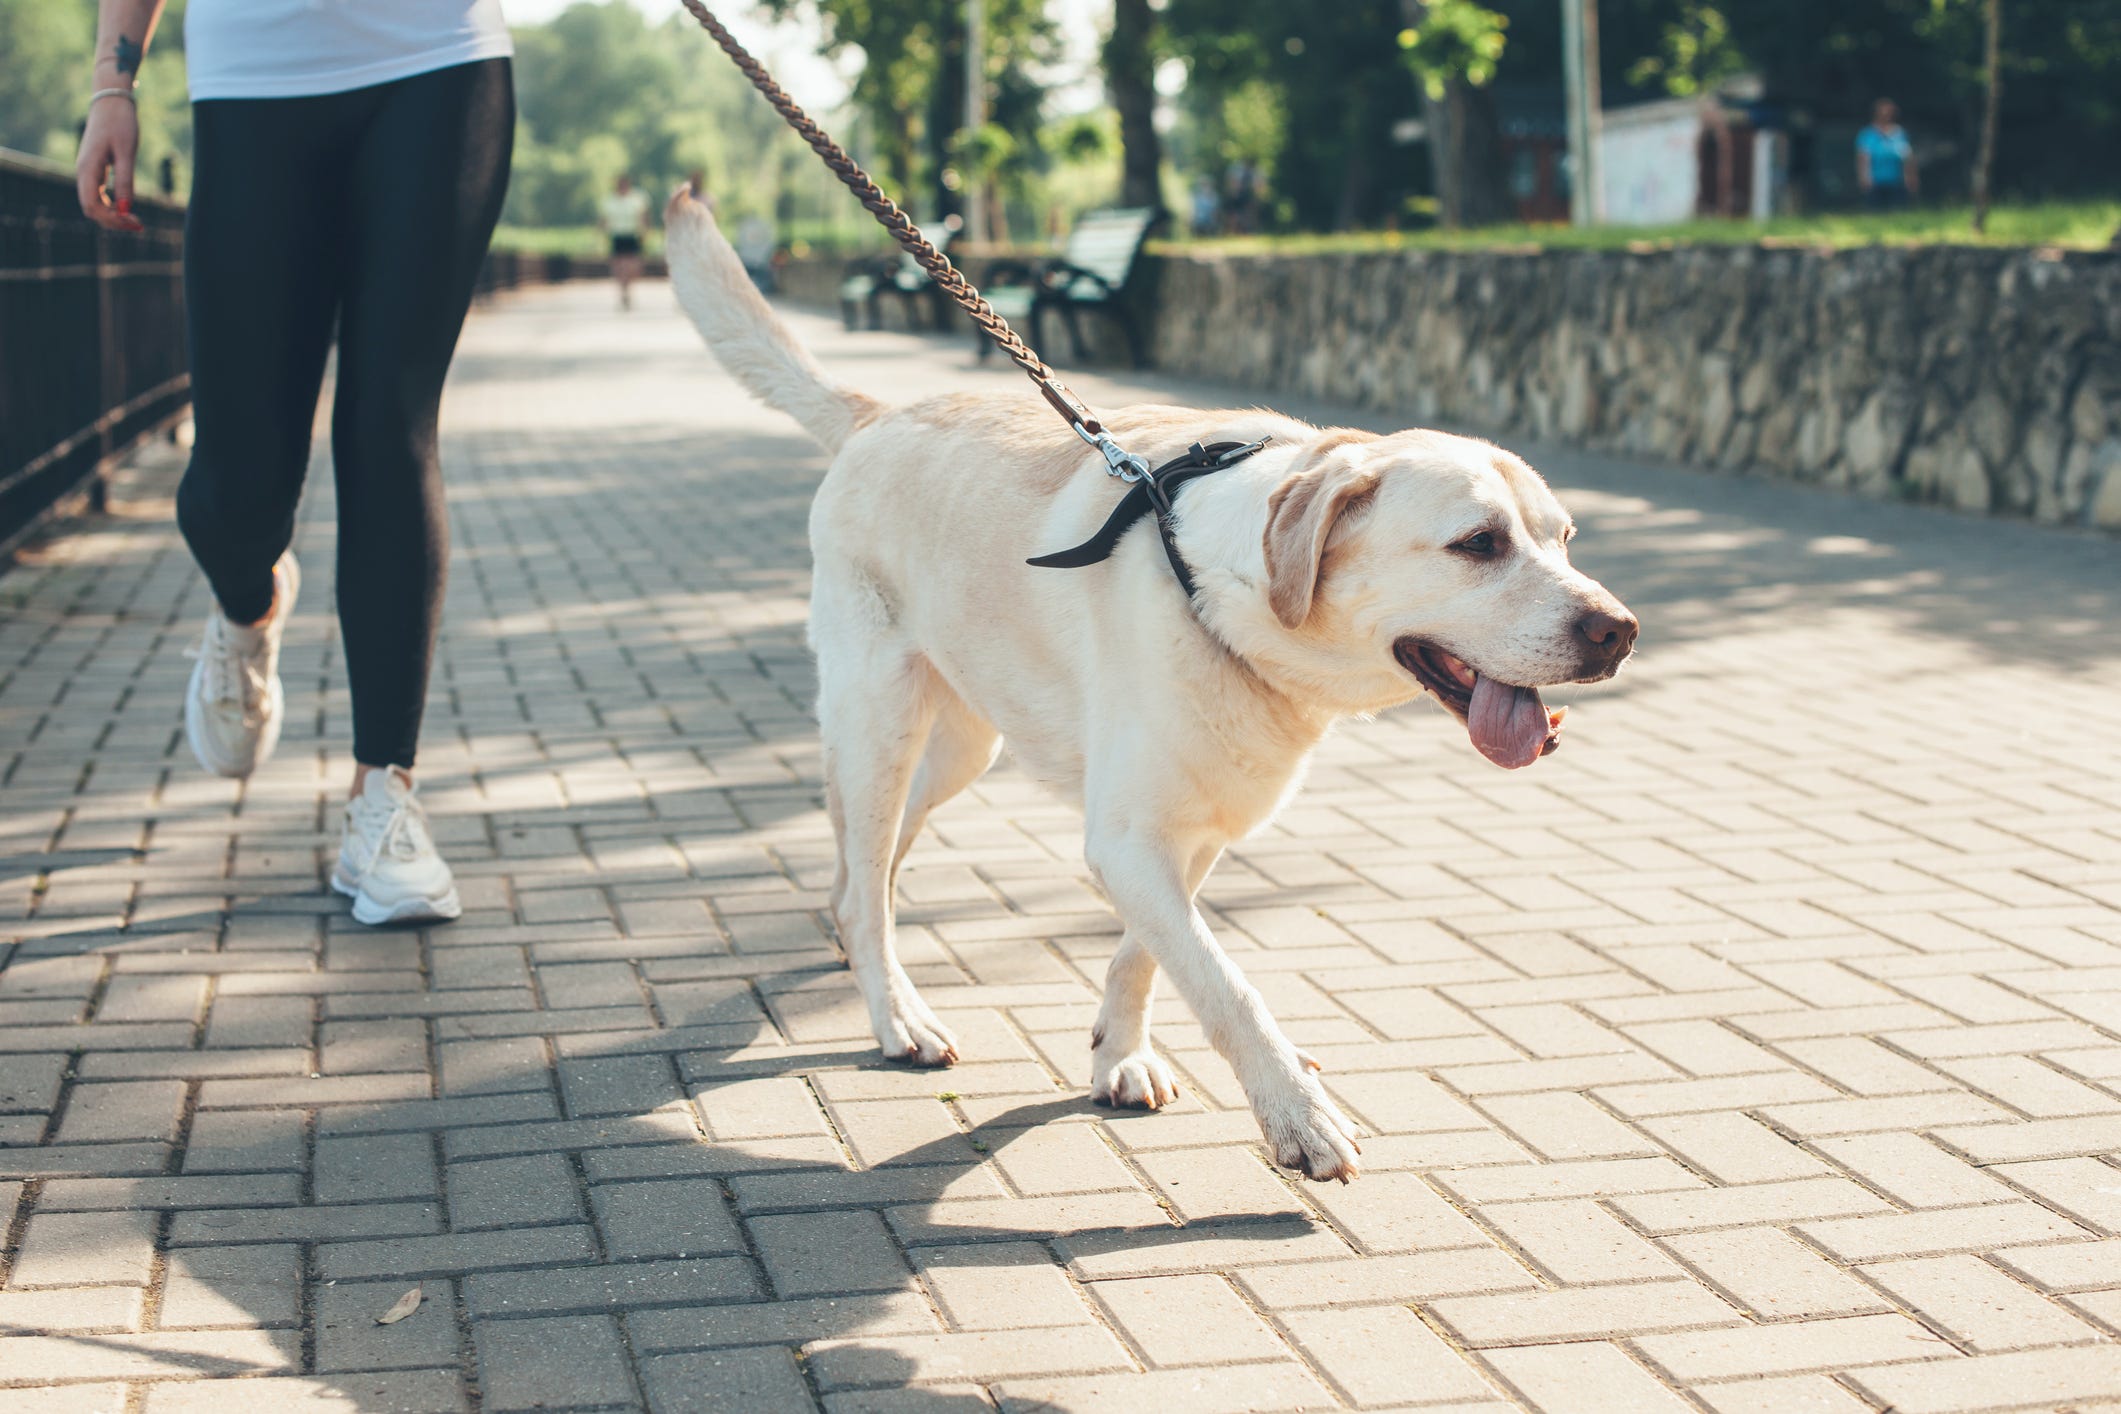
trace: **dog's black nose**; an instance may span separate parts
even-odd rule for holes
[[[1580,618],[1575,626],[1575,633],[1585,648],[1588,661],[1604,666],[1617,665],[1632,649],[1639,631],[1639,622],[1616,602],[1611,610],[1593,609]]]

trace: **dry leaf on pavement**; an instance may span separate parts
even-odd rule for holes
[[[401,1296],[381,1315],[376,1320],[377,1325],[389,1325],[399,1322],[414,1313],[421,1304],[423,1297],[423,1290],[421,1286],[415,1286]]]

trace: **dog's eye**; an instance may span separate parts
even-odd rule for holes
[[[1488,558],[1493,556],[1499,548],[1497,537],[1492,531],[1483,530],[1456,543],[1451,548],[1456,551],[1480,558]]]

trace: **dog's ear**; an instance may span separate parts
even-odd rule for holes
[[[1325,554],[1334,532],[1350,512],[1367,503],[1379,485],[1379,473],[1367,464],[1361,448],[1342,444],[1328,447],[1298,468],[1271,494],[1264,543],[1269,603],[1280,623],[1293,630],[1309,618]]]

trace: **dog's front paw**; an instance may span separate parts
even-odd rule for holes
[[[1091,1097],[1097,1103],[1119,1108],[1159,1109],[1177,1099],[1178,1088],[1171,1068],[1145,1045],[1134,1053],[1108,1057],[1094,1052]]]
[[[1257,1113],[1271,1158],[1279,1165],[1318,1181],[1336,1179],[1345,1183],[1359,1174],[1359,1129],[1341,1113],[1314,1078],[1305,1071],[1291,1085],[1285,1098],[1274,1104],[1258,1106]]]
[[[886,1058],[925,1067],[946,1067],[955,1064],[959,1058],[954,1036],[917,997],[892,1004],[888,1015],[880,1021],[877,1029],[879,1041]]]

